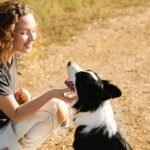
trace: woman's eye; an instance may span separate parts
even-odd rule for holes
[[[36,33],[36,30],[32,30],[32,33]]]
[[[36,33],[36,30],[31,30],[33,31],[22,31],[20,32],[22,36],[23,35],[27,35],[32,33]]]
[[[21,33],[22,35],[26,35],[28,33],[26,31],[22,31]]]

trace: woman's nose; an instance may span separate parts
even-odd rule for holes
[[[31,41],[35,41],[36,39],[36,32],[31,32],[29,35],[29,40]]]

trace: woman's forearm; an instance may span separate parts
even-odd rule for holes
[[[8,117],[9,118],[14,122],[18,122],[23,120],[28,117],[29,117],[35,113],[39,110],[49,101],[54,98],[62,99],[62,100],[66,102],[71,100],[72,102],[72,99],[70,99],[64,96],[66,92],[70,91],[70,89],[66,88],[62,89],[54,89],[46,92],[40,96],[30,101],[28,101],[20,105],[17,102],[13,94],[6,96],[0,96],[1,101],[0,102],[0,108]]]
[[[35,98],[32,100],[19,106],[16,110],[15,120],[13,121],[17,122],[22,120],[32,115],[36,112],[45,104],[51,99],[54,98],[54,90],[50,90],[52,91],[49,91],[36,98]]]

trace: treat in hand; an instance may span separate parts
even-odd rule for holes
[[[75,93],[73,92],[66,92],[68,93],[64,93],[64,96],[69,99],[76,99],[77,97]]]
[[[66,86],[72,90],[75,90],[74,84],[72,80],[69,78],[67,79],[66,79],[64,83],[65,83]]]
[[[23,88],[19,90],[15,93],[15,97],[18,103],[21,104],[25,103],[26,102],[31,100],[31,96],[28,90]]]

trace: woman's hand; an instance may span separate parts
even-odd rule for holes
[[[21,104],[26,103],[26,102],[31,100],[31,96],[28,90],[23,88],[19,90],[15,93],[15,97],[18,103]]]
[[[75,100],[76,100],[77,97],[75,92],[73,91],[69,88],[64,88],[60,89],[53,89],[53,97],[61,99],[67,103],[71,103]]]

